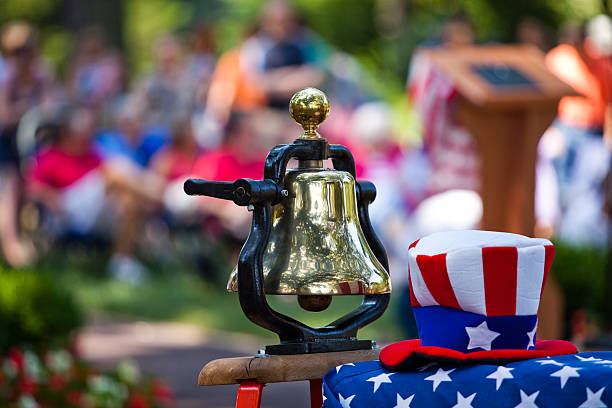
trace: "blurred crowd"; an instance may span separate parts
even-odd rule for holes
[[[203,225],[210,239],[242,241],[251,223],[247,211],[217,200],[202,201],[186,196],[182,190],[183,181],[190,176],[216,180],[232,180],[243,177],[262,178],[265,155],[274,145],[292,142],[301,132],[291,120],[287,110],[289,97],[298,90],[308,86],[324,87],[334,102],[334,117],[324,134],[332,141],[342,142],[355,109],[372,98],[359,86],[359,67],[352,57],[334,49],[301,23],[293,8],[287,2],[269,2],[261,11],[258,24],[245,31],[242,43],[219,56],[212,27],[206,24],[197,25],[185,36],[166,35],[153,41],[154,67],[147,73],[130,79],[123,54],[108,45],[101,27],[89,27],[80,32],[62,75],[56,75],[39,53],[36,29],[25,22],[12,22],[3,27],[1,36],[0,83],[0,236],[3,259],[15,268],[29,264],[46,244],[68,240],[110,244],[113,252],[108,269],[120,279],[139,281],[147,272],[135,256],[150,223],[158,226],[153,235],[159,235],[159,224],[167,231],[191,225]]]
[[[212,240],[242,243],[250,224],[250,213],[226,201],[188,198],[182,191],[182,183],[189,177],[231,181],[242,177],[261,179],[266,152],[279,143],[291,143],[301,132],[287,113],[288,100],[296,90],[309,86],[323,88],[332,102],[332,113],[320,131],[332,143],[345,144],[355,156],[358,176],[374,181],[379,191],[371,216],[393,258],[401,263],[408,242],[434,230],[478,227],[482,211],[478,190],[479,158],[470,136],[450,119],[444,128],[423,118],[424,146],[403,146],[393,128],[392,109],[361,86],[364,73],[354,58],[332,47],[306,27],[289,3],[274,0],[262,8],[257,24],[245,30],[241,44],[219,55],[212,26],[200,23],[184,36],[167,35],[153,41],[154,66],[148,73],[131,78],[123,54],[106,44],[104,31],[92,26],[80,32],[62,76],[54,74],[39,53],[36,29],[23,22],[11,22],[2,29],[0,67],[0,236],[4,260],[15,268],[29,264],[48,242],[75,239],[81,242],[109,242],[113,252],[107,268],[118,278],[138,283],[146,274],[146,269],[137,259],[138,248],[150,235],[158,241],[159,252],[164,252],[163,235],[194,224]],[[610,137],[612,78],[612,24],[607,16],[586,25],[565,27],[555,49],[553,37],[534,19],[525,19],[517,29],[517,42],[529,43],[547,52],[550,69],[580,93],[574,100],[563,100],[558,120],[544,138],[540,150],[538,219],[540,230],[552,235],[565,230],[564,223],[583,203],[572,203],[576,199],[587,200],[593,209],[592,219],[573,221],[587,224],[604,216],[602,183],[609,170],[610,152],[604,145],[604,128]],[[474,43],[475,35],[468,21],[460,16],[443,24],[438,39],[423,46],[460,47]],[[430,84],[420,85],[418,61],[413,61],[408,87],[417,109],[431,92]],[[579,186],[593,193],[575,195]],[[584,117],[576,120],[575,111],[580,111]],[[436,125],[437,133],[427,127]]]

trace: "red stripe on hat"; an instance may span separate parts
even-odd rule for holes
[[[424,281],[429,291],[433,297],[440,305],[454,308],[461,309],[456,298],[448,276],[446,265],[446,254],[440,254],[432,256],[418,255],[416,259]]]
[[[414,292],[411,280],[410,271],[410,267],[408,267],[408,273],[409,283],[410,295],[411,303],[412,307],[421,307],[420,303],[419,303],[414,294]]]
[[[516,247],[488,247],[482,249],[486,310],[487,316],[493,316],[514,315],[516,311],[517,271],[517,265],[518,251]]]
[[[543,296],[542,295],[546,281],[550,271],[555,254],[555,249],[553,245],[546,245],[545,248],[545,257],[544,274],[542,282],[541,295],[539,296]]]
[[[418,240],[414,241],[411,245],[410,243],[409,249],[410,249],[416,246],[419,241],[420,240]]]

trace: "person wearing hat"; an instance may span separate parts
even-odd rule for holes
[[[413,243],[409,250],[409,276],[411,299],[420,339],[400,341],[384,348],[380,354],[380,361],[350,364],[337,367],[325,375],[323,387],[326,408],[393,407],[541,407],[612,407],[612,352],[579,353],[572,343],[559,340],[537,340],[536,335],[538,322],[537,315],[541,294],[547,279],[554,256],[554,246],[547,240],[500,232],[463,230],[431,234]]]
[[[0,81],[0,196],[3,198],[0,203],[0,238],[3,254],[8,264],[17,267],[27,264],[31,258],[31,251],[20,240],[17,223],[19,202],[21,194],[20,156],[17,147],[17,129],[22,116],[30,109],[40,104],[48,91],[51,81],[49,73],[39,59],[37,52],[37,36],[32,27],[22,22],[12,22],[2,31],[0,42],[3,54],[6,58],[4,72]]]

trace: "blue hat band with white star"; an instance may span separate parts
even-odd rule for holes
[[[535,350],[535,335],[537,324],[537,315],[486,316],[443,306],[428,306],[413,308],[417,323],[422,346],[433,346],[451,349],[466,353],[487,350],[507,349],[522,350]]]

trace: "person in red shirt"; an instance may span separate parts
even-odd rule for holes
[[[168,144],[153,156],[151,163],[151,170],[157,174],[164,182],[163,205],[173,218],[180,219],[184,217],[188,218],[197,211],[197,201],[186,195],[183,189],[183,184],[191,173],[199,152],[194,136],[190,118],[186,115],[176,119],[173,125],[172,138]]]
[[[192,171],[192,177],[215,181],[234,181],[240,178],[263,179],[263,173],[265,158],[269,149],[260,142],[255,128],[253,114],[241,112],[235,112],[231,114],[225,130],[225,137],[222,145],[219,149],[203,153],[196,162]],[[245,208],[236,206],[232,201],[203,198],[202,203],[202,210],[207,214],[218,218],[224,228],[237,238],[246,238],[250,224],[250,215]]]
[[[136,238],[141,219],[147,208],[158,203],[163,184],[156,175],[140,170],[126,160],[118,159],[103,161],[95,152],[92,145],[92,138],[95,126],[94,114],[87,108],[68,109],[62,115],[55,139],[35,155],[29,174],[27,182],[29,194],[32,200],[39,202],[61,227],[60,233],[74,234],[80,236],[114,234],[114,254],[109,267],[118,278],[133,282],[138,281],[144,277],[145,270],[135,259],[133,255]]]

